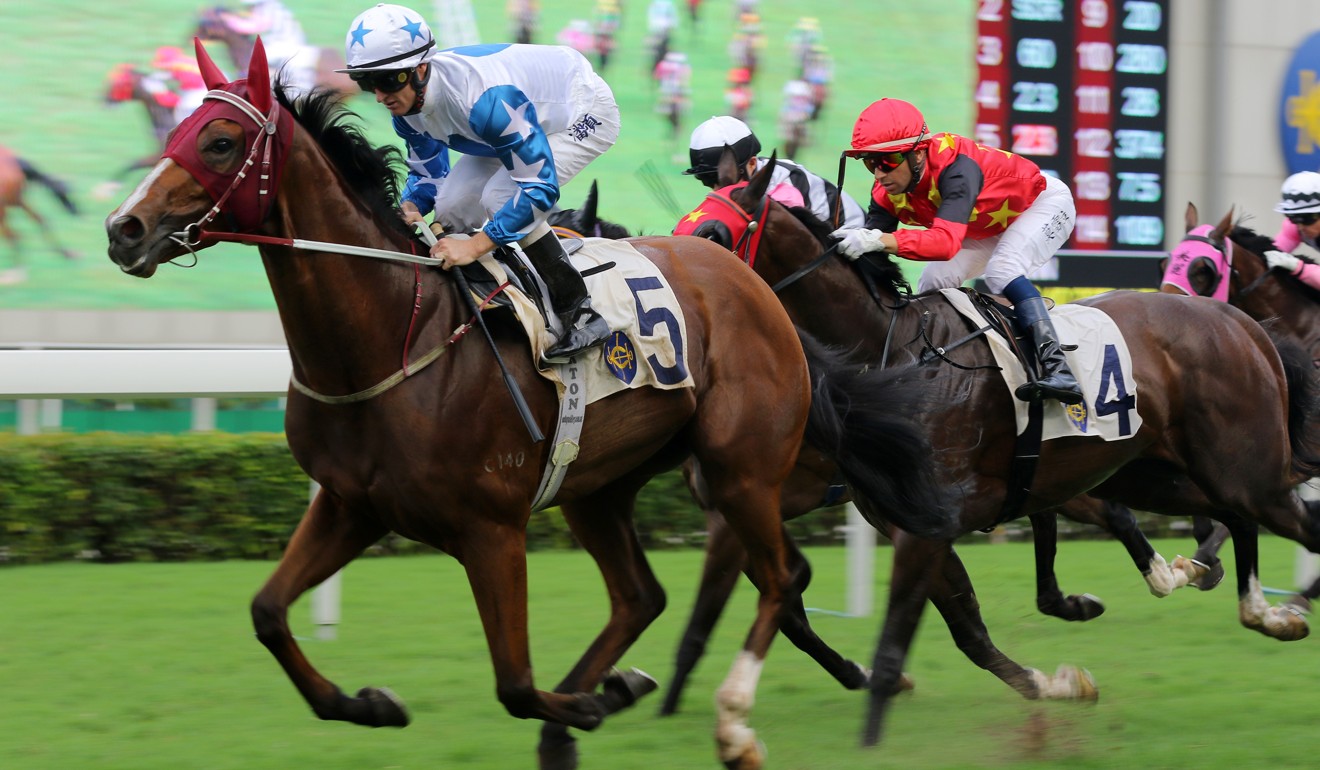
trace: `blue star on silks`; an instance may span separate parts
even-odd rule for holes
[[[416,38],[424,38],[420,31],[422,21],[418,20],[402,25],[401,29],[408,31],[410,35],[410,42]]]
[[[358,26],[350,32],[352,39],[350,47],[354,45],[361,45],[365,46],[364,39],[366,35],[374,30],[365,27],[364,22],[360,21]]]

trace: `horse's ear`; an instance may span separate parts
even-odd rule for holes
[[[734,152],[730,146],[726,144],[721,154],[717,169],[717,186],[724,187],[738,183],[740,176],[740,172]]]
[[[1190,202],[1188,202],[1184,218],[1185,232],[1189,232],[1197,226],[1199,222],[1199,214],[1194,204]]]
[[[247,83],[248,99],[257,110],[264,115],[269,114],[271,108],[272,98],[269,72],[267,58],[260,36],[257,36],[247,69]]]
[[[199,38],[195,37],[194,41],[197,61],[204,83],[209,90],[213,90],[228,83],[228,79],[211,58]]]
[[[584,225],[591,225],[588,229],[592,229],[597,224],[598,220],[597,212],[598,208],[598,192],[597,181],[593,180],[586,199],[582,208],[582,221]]]
[[[1210,235],[1212,240],[1221,241],[1225,240],[1227,235],[1231,232],[1233,211],[1231,206],[1229,211],[1215,228]]]
[[[777,164],[777,150],[772,152],[772,154],[767,163],[753,175],[744,194],[747,201],[758,201],[763,198],[768,188],[774,170]]]

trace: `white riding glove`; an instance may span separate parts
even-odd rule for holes
[[[1283,270],[1289,274],[1295,274],[1301,265],[1301,260],[1294,255],[1280,251],[1274,250],[1264,252],[1263,256],[1268,265],[1272,269],[1276,268]]]
[[[867,253],[884,251],[884,247],[881,237],[884,231],[864,228],[841,228],[831,232],[830,236],[839,240],[837,247],[838,252],[854,260]]]

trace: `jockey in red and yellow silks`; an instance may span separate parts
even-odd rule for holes
[[[931,134],[919,109],[899,99],[882,99],[868,106],[855,122],[851,146],[844,154],[862,160],[875,179],[866,225],[861,228],[842,228],[834,232],[840,253],[851,258],[878,251],[929,263],[919,281],[919,291],[958,287],[968,279],[983,275],[990,292],[1003,295],[1015,305],[1020,330],[1034,341],[1041,367],[1040,378],[1017,388],[1016,396],[1024,400],[1051,398],[1073,405],[1084,400],[1079,386],[1070,371],[1042,297],[1026,276],[1046,263],[1066,243],[1075,223],[1075,207],[1070,190],[1062,181],[1046,175],[1031,161],[1006,151],[985,147],[955,134]],[[899,223],[918,226],[925,230],[898,229]]]

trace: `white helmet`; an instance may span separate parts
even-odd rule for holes
[[[745,163],[757,154],[761,148],[760,142],[745,122],[731,116],[715,116],[698,125],[692,132],[689,147],[691,166],[683,174],[703,176],[716,174],[724,146],[728,145],[733,149],[736,159],[740,164]]]
[[[412,69],[431,59],[434,53],[435,41],[431,31],[421,15],[407,8],[397,5],[381,3],[359,14],[351,24],[345,40],[345,57],[348,67],[341,72]]]
[[[1320,212],[1320,173],[1306,171],[1291,175],[1284,182],[1281,189],[1281,201],[1275,206],[1274,211],[1285,215]]]

